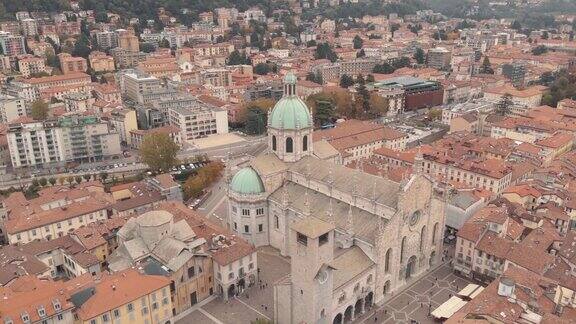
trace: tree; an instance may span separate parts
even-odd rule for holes
[[[104,172],[103,172],[99,174],[99,178],[103,181],[101,182],[105,182],[108,177],[108,173]]]
[[[314,55],[315,59],[327,59],[331,61],[331,62],[335,62],[338,58],[336,54],[333,50],[330,44],[325,42],[326,43],[321,43],[317,45],[316,50]]]
[[[57,181],[56,178],[52,177],[51,176],[48,180],[49,183],[53,186],[55,185]]]
[[[435,120],[439,120],[442,116],[442,110],[438,108],[433,108],[428,111],[427,116],[430,120],[434,121]]]
[[[382,64],[378,64],[374,67],[372,72],[374,73],[385,74],[390,74],[394,72],[396,70],[388,63],[386,62]]]
[[[313,47],[317,45],[317,42],[315,40],[311,40],[307,42],[306,45],[308,47]]]
[[[39,185],[43,187],[47,185],[48,181],[46,178],[40,178],[38,182],[39,182]]]
[[[48,116],[48,111],[49,113],[48,105],[46,102],[41,99],[37,99],[39,100],[34,101],[31,106],[31,117],[35,120],[40,120],[38,121],[45,120]]]
[[[366,80],[366,82],[370,83],[374,83],[375,81],[375,79],[373,75],[372,74],[368,74],[370,75],[367,75]]]
[[[548,31],[544,31],[542,34],[541,38],[544,39],[549,39],[549,35]]]
[[[270,65],[266,63],[258,63],[254,68],[254,73],[258,74],[259,75],[265,75],[269,73],[270,73],[271,69]]]
[[[358,35],[356,35],[353,39],[353,45],[354,49],[361,49],[363,46],[363,42],[362,38]]]
[[[511,28],[517,31],[521,31],[522,29],[521,23],[517,20],[513,20],[515,21],[511,24]]]
[[[180,148],[172,139],[168,134],[160,133],[153,133],[145,136],[142,142],[139,150],[142,161],[155,171],[166,172],[172,167],[177,164],[177,154]]]
[[[170,41],[169,43],[168,39],[164,38],[159,42],[158,46],[161,48],[170,48]]]
[[[92,177],[92,175],[90,174],[87,174],[83,175],[83,177],[86,181],[90,181]]]
[[[145,42],[141,43],[140,44],[140,50],[145,53],[151,53],[155,51],[156,49],[155,45],[151,43]]]
[[[487,74],[494,74],[494,70],[492,69],[490,61],[488,57],[489,56],[485,56],[480,68],[480,73]]]
[[[88,57],[91,51],[89,38],[84,34],[82,34],[79,38],[74,45],[72,52],[72,56],[77,56],[85,58],[89,58]]]
[[[343,74],[340,80],[340,87],[345,88],[347,88],[353,85],[354,83],[353,77],[346,74]]]
[[[546,53],[547,51],[548,53],[548,48],[544,45],[539,45],[532,49],[532,54],[538,56]]]
[[[334,117],[335,108],[333,102],[328,100],[318,100],[316,102],[313,116],[316,125],[321,126],[325,125],[330,123],[332,118]]]
[[[224,164],[218,161],[213,161],[204,166],[198,170],[196,175],[189,177],[184,184],[183,188],[186,199],[199,197],[203,193],[204,189],[212,184],[219,178],[220,178],[224,169]]]
[[[238,50],[234,50],[229,56],[227,59],[227,65],[250,65],[251,63],[250,59],[247,57],[245,53],[241,54]]]
[[[361,50],[357,52],[356,57],[358,58],[365,57],[366,55],[364,49],[361,49]]]
[[[82,181],[82,177],[80,176],[76,176],[75,178],[74,176],[74,181],[78,184],[80,184]]]
[[[496,113],[502,116],[505,116],[509,114],[511,110],[511,107],[513,104],[512,96],[510,94],[506,93],[500,98],[500,99],[498,103],[496,105]]]
[[[374,118],[378,117],[385,116],[389,109],[389,100],[375,93],[371,93],[370,96],[369,102],[370,106],[370,112],[373,117],[374,115]]]
[[[418,64],[424,64],[425,60],[425,55],[424,51],[420,48],[417,48],[414,55],[414,58]]]

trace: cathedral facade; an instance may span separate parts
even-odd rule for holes
[[[250,165],[236,172],[229,183],[229,208],[228,227],[256,246],[270,245],[291,258],[291,273],[275,284],[275,323],[344,323],[350,321],[376,303],[382,303],[388,295],[401,288],[412,278],[428,270],[438,262],[442,254],[442,242],[445,217],[445,204],[442,196],[436,192],[432,180],[420,172],[421,164],[416,161],[412,176],[398,183],[324,160],[315,154],[312,140],[313,126],[312,116],[307,106],[296,94],[296,77],[289,73],[284,80],[284,96],[268,114],[268,150],[251,161]]]

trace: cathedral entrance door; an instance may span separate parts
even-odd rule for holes
[[[416,256],[412,256],[408,261],[406,268],[406,279],[410,279],[414,273],[416,265],[416,260],[417,262]]]

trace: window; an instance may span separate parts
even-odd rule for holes
[[[102,320],[103,322],[107,322],[109,321],[109,317],[108,314],[103,314],[102,316]]]
[[[133,304],[131,303],[130,302],[127,306],[127,308],[128,312],[132,312],[134,308]]]
[[[248,209],[242,209],[242,215],[245,216],[249,216],[250,214],[250,210]]]
[[[22,313],[21,316],[22,321],[25,323],[30,322],[30,318],[28,314],[26,313]]]
[[[303,151],[307,151],[308,149],[308,137],[306,134],[303,138]]]
[[[152,304],[152,308],[153,310],[157,310],[158,308],[158,303],[157,302],[153,302]]]
[[[142,315],[144,315],[148,314],[148,310],[147,307],[143,307],[141,311]]]
[[[297,242],[305,246],[307,246],[307,237],[304,235],[300,233],[297,233]]]
[[[113,312],[115,318],[119,318],[120,316],[120,311],[119,309],[115,309]]]
[[[263,232],[263,224],[259,224],[258,227],[259,232]]]
[[[249,233],[249,225],[244,225],[244,231],[245,233]]]
[[[57,317],[58,320],[63,320],[63,315],[62,314],[58,314]]]
[[[234,228],[234,230],[237,230],[237,224],[235,221],[233,224]]]
[[[274,222],[276,230],[277,229],[279,229],[279,218],[276,214],[274,217]]]
[[[256,209],[256,215],[263,215],[264,213],[264,208],[260,208]]]
[[[92,319],[90,322],[90,324],[96,324],[97,322],[97,320],[96,319]]]
[[[168,297],[164,297],[166,298],[163,298],[162,303],[163,305],[167,305],[168,303]]]
[[[388,273],[390,270],[390,265],[392,249],[390,248],[389,248],[386,253],[385,258],[385,273]]]
[[[41,317],[44,317],[46,314],[44,307],[41,306],[37,311],[38,311],[38,315]]]
[[[293,139],[290,137],[289,136],[286,140],[286,153],[293,153]]]
[[[195,275],[195,269],[193,265],[192,267],[188,268],[188,278],[193,278]]]
[[[403,238],[401,242],[400,260],[401,264],[402,263],[404,259],[405,247],[406,241],[406,237],[403,237]]]
[[[276,136],[273,135],[272,138],[272,150],[275,151],[276,151],[277,147],[277,143]]]
[[[329,238],[328,234],[330,233],[324,233],[326,234],[322,234],[319,238],[319,244],[320,246],[328,242]]]

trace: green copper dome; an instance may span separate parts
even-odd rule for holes
[[[231,190],[237,193],[244,194],[257,194],[265,192],[264,186],[261,179],[255,170],[250,167],[246,167],[237,172],[232,179],[230,186]]]
[[[274,107],[269,117],[270,121],[270,126],[277,129],[289,129],[293,130],[301,128],[308,128],[312,126],[310,113],[305,103],[301,99],[296,96],[285,96],[279,100]]]

